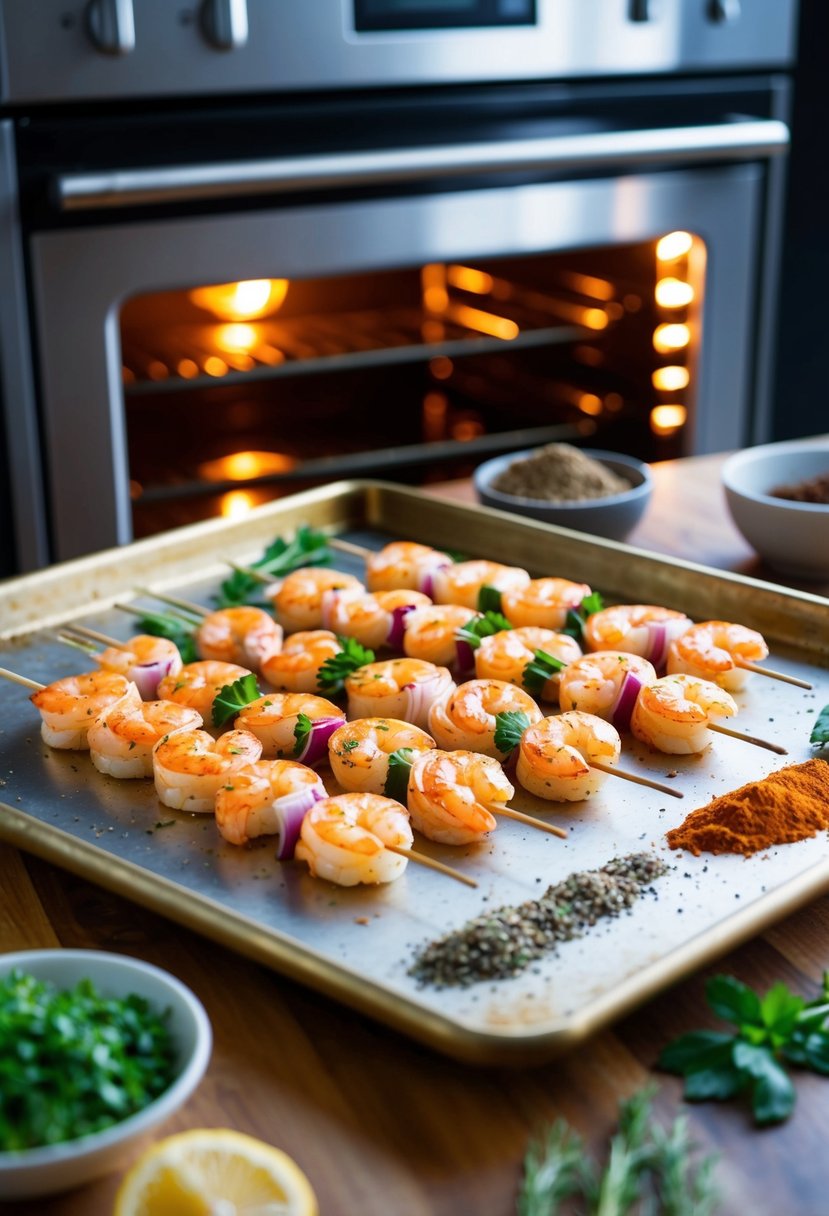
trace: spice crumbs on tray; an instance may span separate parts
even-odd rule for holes
[[[482,980],[510,978],[562,943],[581,936],[602,917],[616,917],[630,907],[646,888],[669,868],[658,858],[646,852],[613,859],[600,869],[573,873],[560,883],[549,887],[542,897],[516,906],[504,906],[469,921],[460,928],[426,945],[408,972],[422,983],[439,987],[466,986]]]

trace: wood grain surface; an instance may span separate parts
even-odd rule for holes
[[[0,950],[61,946],[104,949],[130,954],[170,970],[200,995],[214,1028],[214,1052],[206,1077],[190,1101],[158,1134],[202,1126],[230,1126],[270,1141],[291,1154],[309,1176],[325,1216],[511,1216],[528,1139],[557,1117],[568,1119],[598,1155],[615,1127],[619,1103],[650,1080],[658,1086],[654,1107],[664,1124],[684,1112],[701,1150],[719,1154],[720,1213],[730,1216],[825,1216],[829,1211],[829,1080],[805,1073],[796,1077],[797,1103],[793,1117],[782,1127],[756,1132],[745,1108],[736,1103],[687,1106],[681,1100],[681,1082],[653,1070],[658,1052],[672,1037],[713,1022],[703,1001],[706,976],[722,970],[763,989],[780,980],[811,999],[829,962],[829,898],[820,899],[725,958],[716,967],[684,981],[562,1059],[533,1068],[484,1068],[455,1063],[114,895],[13,848],[0,845]],[[718,456],[656,465],[656,492],[631,544],[772,580],[729,521],[721,495]],[[0,1212],[44,1216],[107,1216],[120,1178],[118,1173],[55,1199],[0,1204]],[[470,499],[468,483],[432,487],[434,493]],[[799,586],[827,595],[829,586]]]

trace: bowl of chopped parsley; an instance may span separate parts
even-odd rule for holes
[[[31,1198],[70,1189],[116,1168],[125,1160],[133,1143],[170,1116],[187,1100],[202,1078],[210,1058],[212,1034],[206,1012],[197,997],[175,977],[157,967],[123,955],[92,950],[48,949],[0,955],[0,1195],[4,1199]]]

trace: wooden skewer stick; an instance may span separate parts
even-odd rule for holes
[[[94,644],[90,641],[72,637],[59,632],[55,634],[56,640],[63,644],[79,650],[89,657],[95,653]]]
[[[199,618],[203,618],[209,614],[210,610],[203,606],[190,601],[178,598],[147,588],[137,587],[136,591],[141,594],[157,599],[160,601],[194,614]]]
[[[709,722],[708,727],[710,730],[727,736],[733,738],[753,744],[757,746],[781,755],[788,755],[787,749],[775,743],[755,737],[715,723]]]
[[[81,625],[71,624],[60,627],[64,632],[69,631],[112,648],[125,650],[129,649],[128,643],[111,637],[97,631]]]
[[[154,615],[146,609],[138,608],[131,604],[119,603],[112,605],[117,609],[125,612],[139,618]],[[187,618],[183,616],[177,616],[176,619],[180,621],[183,628],[192,630],[194,626],[194,622],[191,618]],[[176,614],[168,614],[172,616],[176,616]]]
[[[624,771],[597,761],[590,761],[590,767],[609,775],[614,776],[645,786],[649,787],[678,798],[684,798],[683,792],[664,784],[642,776]]]
[[[568,838],[568,832],[564,829],[547,823],[510,807],[499,806],[495,808],[491,808],[494,814],[503,816],[526,824],[563,839]]]
[[[387,850],[417,863],[445,874],[473,888],[477,888],[478,884],[475,880],[448,866],[416,851],[386,844],[384,846]]]
[[[750,672],[771,678],[808,690],[813,689],[813,684],[806,681],[775,670],[760,666],[748,661],[744,661],[736,658],[734,660],[736,665]]]
[[[338,538],[327,538],[327,544],[332,548],[366,559],[373,555],[373,551],[366,547]]]
[[[47,686],[39,682],[27,678],[2,667],[0,667],[0,677],[1,677],[37,692]]]

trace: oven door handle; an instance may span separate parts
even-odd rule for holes
[[[557,137],[325,154],[286,158],[60,175],[55,182],[60,209],[67,211],[116,208],[140,204],[178,203],[191,200],[267,194],[276,195],[312,189],[340,189],[493,173],[535,171],[592,171],[605,168],[622,170],[677,160],[686,163],[765,158],[787,151],[790,137],[787,125],[779,120],[739,119],[711,125],[587,133]]]

